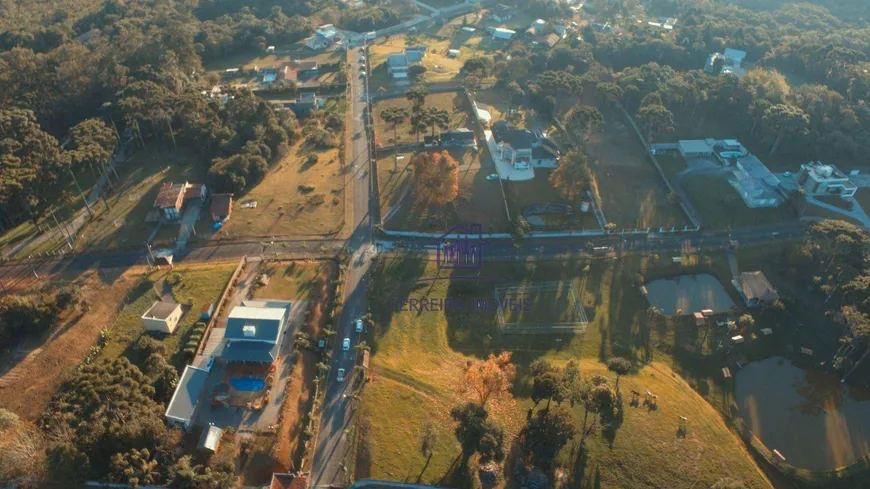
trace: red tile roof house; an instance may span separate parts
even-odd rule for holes
[[[318,63],[315,61],[295,61],[284,67],[283,74],[284,78],[288,80],[297,81],[304,80],[316,76],[318,73]]]
[[[205,185],[191,184],[187,182],[176,184],[168,182],[161,186],[157,197],[154,204],[154,208],[159,212],[161,218],[171,220],[175,220],[180,218],[185,204],[192,200],[205,198],[207,194],[207,190]]]

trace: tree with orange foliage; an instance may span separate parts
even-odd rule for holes
[[[439,153],[422,152],[413,157],[415,193],[420,200],[429,204],[444,205],[452,201],[457,197],[459,185],[458,180],[459,175],[458,164],[445,150]]]
[[[480,406],[485,408],[488,401],[495,399],[506,400],[512,397],[510,388],[516,375],[516,367],[511,362],[512,352],[504,352],[496,356],[491,353],[486,360],[470,361],[458,389],[460,394],[467,395],[474,399]]]

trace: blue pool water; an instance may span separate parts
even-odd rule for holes
[[[241,391],[252,391],[254,392],[262,390],[265,386],[265,382],[263,380],[255,378],[239,378],[235,379],[230,379],[229,384],[235,389]]]

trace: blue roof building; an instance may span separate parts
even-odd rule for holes
[[[287,328],[291,302],[278,300],[249,300],[243,302],[231,311],[228,317],[224,336],[225,344],[221,357],[225,360],[232,363],[249,363],[270,364],[277,360],[281,343]]]

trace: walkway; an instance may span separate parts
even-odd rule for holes
[[[810,204],[814,205],[850,218],[862,223],[865,228],[870,230],[870,218],[859,203],[852,197],[843,198],[844,201],[852,202],[852,210],[848,210],[820,201],[812,196],[806,195],[806,201]]]

